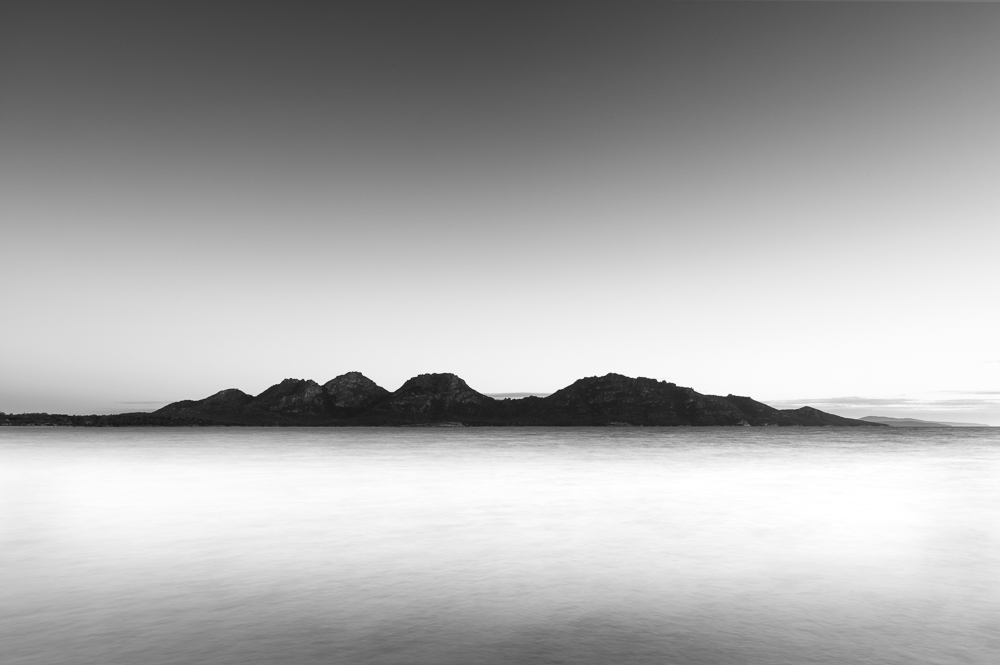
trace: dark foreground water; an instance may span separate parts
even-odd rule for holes
[[[354,663],[460,665],[513,663],[804,664],[1000,663],[1000,430],[646,429],[96,429],[0,428],[0,663],[14,664],[161,665]]]

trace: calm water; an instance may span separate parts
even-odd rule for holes
[[[642,429],[94,429],[0,428],[0,661],[8,665],[313,664],[674,663],[681,664],[1000,663],[1000,430]]]

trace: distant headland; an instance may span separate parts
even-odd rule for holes
[[[307,379],[286,379],[255,396],[230,388],[203,399],[178,401],[151,413],[127,413],[112,415],[0,414],[0,425],[101,426],[821,426],[886,427],[882,424],[841,417],[809,407],[779,410],[747,397],[702,395],[690,388],[648,378],[634,378],[616,374],[583,378],[548,396],[496,399],[475,391],[454,373],[422,374],[410,379],[392,393],[358,372],[345,373],[322,385]]]
[[[991,427],[982,423],[958,422],[946,421],[930,421],[912,418],[899,418],[884,416],[866,416],[859,419],[864,421],[887,425],[892,427],[913,428],[950,428]]]

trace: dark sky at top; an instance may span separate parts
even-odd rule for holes
[[[113,401],[194,398],[232,385],[255,392],[288,375],[324,379],[357,368],[391,389],[418,371],[455,371],[482,391],[551,390],[580,376],[615,371],[669,379],[704,390],[785,397],[942,390],[987,390],[998,381],[992,304],[997,272],[1000,81],[1000,8],[994,5],[879,3],[339,3],[334,7],[280,3],[4,3],[0,9],[0,210],[4,223],[3,298],[18,315],[3,332],[0,410],[116,408]],[[927,319],[926,312],[961,311],[962,325]]]
[[[346,3],[320,10],[288,4],[206,3],[85,3],[7,5],[2,36],[6,128],[15,142],[30,147],[108,143],[123,151],[172,150],[165,158],[213,155],[216,160],[270,157],[272,151],[346,170],[361,168],[410,168],[414,162],[441,169],[460,168],[463,157],[472,163],[539,158],[546,154],[646,141],[686,143],[709,124],[748,125],[776,111],[789,116],[885,85],[907,87],[955,49],[984,47],[995,35],[983,9],[925,6],[759,3]]]

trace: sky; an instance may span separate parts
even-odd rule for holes
[[[326,380],[356,369],[391,391],[419,372],[455,372],[481,393],[552,392],[579,378],[612,372],[668,380],[709,394],[740,394],[782,405],[811,404],[842,415],[924,416],[1000,424],[1000,260],[1000,4],[752,2],[644,3],[339,3],[334,7],[280,3],[5,3],[0,7],[0,410],[99,413],[144,410],[234,387],[255,394],[286,377]]]

